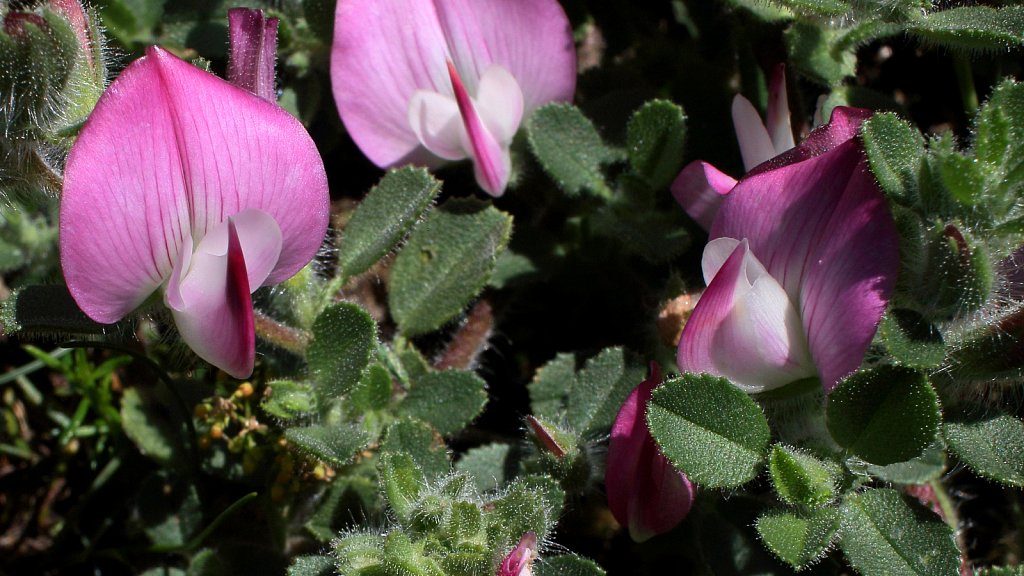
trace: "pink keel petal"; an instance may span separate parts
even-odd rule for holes
[[[278,18],[266,18],[261,10],[245,8],[233,8],[228,11],[229,26],[230,54],[228,66],[228,78],[231,83],[252,93],[272,103],[276,103],[275,82],[275,73],[274,69],[276,57]]]
[[[245,378],[252,374],[255,352],[254,316],[245,259],[234,222],[230,218],[225,224],[227,235],[226,252],[214,242],[201,241],[192,259],[183,254],[181,261],[190,268],[184,273],[177,267],[167,290],[166,300],[182,338],[199,356],[236,378]]]
[[[533,531],[525,532],[516,547],[503,559],[498,571],[498,576],[530,576],[532,573],[532,565],[537,556],[537,536]]]
[[[660,370],[653,363],[650,377],[633,390],[620,409],[613,426],[609,445],[605,479],[609,508],[620,524],[628,526],[632,538],[639,542],[671,529],[687,515],[693,502],[695,487],[662,456],[648,430],[646,422],[646,408],[654,389],[661,381]]]
[[[694,161],[687,165],[674,180],[670,188],[673,196],[686,212],[693,219],[706,230],[710,229],[716,215],[724,197],[736,185],[737,181],[704,161]]]
[[[493,196],[497,197],[503,195],[511,170],[509,150],[498,141],[481,119],[453,64],[449,61],[448,68],[453,89],[472,152],[477,182],[484,190]]]

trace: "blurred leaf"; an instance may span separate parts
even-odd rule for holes
[[[542,561],[535,564],[534,569],[536,576],[605,576],[605,572],[601,567],[591,560],[571,554],[562,554],[562,555],[546,557]]]
[[[335,576],[335,558],[329,555],[309,556],[297,556],[288,570],[287,576]]]
[[[892,489],[874,489],[864,492],[851,494],[846,497],[841,510],[842,516],[840,545],[851,565],[865,576],[878,576],[895,574],[929,576],[959,574],[960,556],[952,529],[936,515],[918,505],[910,505],[906,497]]]
[[[515,462],[510,462],[510,456],[513,451],[509,444],[493,443],[468,450],[456,464],[456,469],[469,474],[474,478],[478,491],[482,493],[495,491],[501,488],[514,476],[516,471],[514,467],[509,466]]]
[[[586,191],[602,196],[607,196],[611,194],[602,171],[601,166],[624,159],[621,152],[606,145],[590,120],[577,108],[569,104],[552,103],[535,110],[527,123],[528,136],[531,149],[543,168],[565,193],[575,196]]]
[[[409,418],[405,418],[392,423],[386,430],[381,443],[381,452],[396,452],[401,451],[409,454],[423,471],[427,478],[436,478],[447,474],[452,470],[447,451],[447,447],[443,440],[431,426],[423,422]]]
[[[511,232],[512,218],[485,203],[467,199],[452,199],[427,215],[426,219],[413,233],[392,267],[389,301],[392,313],[403,335],[414,336],[435,330],[456,316],[484,286],[494,268],[497,255],[504,250]]]
[[[122,425],[126,435],[131,439],[143,454],[165,465],[171,465],[175,462],[181,462],[184,456],[182,443],[183,425],[181,415],[175,412],[177,405],[168,392],[158,387],[147,388],[131,387],[124,390],[121,400],[121,411]]]
[[[135,510],[147,536],[154,545],[164,547],[173,547],[183,545],[202,527],[203,517],[202,507],[194,484],[174,478],[171,474],[157,473],[147,477],[141,482],[138,492],[135,496],[136,504]]]
[[[941,366],[945,358],[945,346],[939,329],[918,313],[907,309],[892,309],[887,312],[879,326],[878,337],[894,360],[904,366],[921,369],[932,369]]]
[[[559,506],[564,495],[554,480],[547,477],[519,478],[509,487],[505,493],[491,502],[486,507],[493,511],[487,517],[487,531],[488,545],[493,549],[509,549],[528,531],[533,531],[541,542],[554,527],[558,511],[554,509],[551,499],[557,499]]]
[[[260,404],[261,408],[269,414],[283,420],[292,420],[312,413],[316,406],[314,393],[311,385],[305,382],[288,380],[277,380],[267,383],[269,393]]]
[[[924,138],[916,128],[892,113],[877,114],[863,123],[861,130],[864,146],[872,171],[883,191],[891,198],[906,205],[911,205],[916,201],[918,193],[918,176],[920,165],[925,153]]]
[[[383,553],[385,537],[381,535],[362,532],[348,532],[339,536],[332,544],[337,574],[341,574],[357,576],[384,576],[389,574],[384,565]]]
[[[481,413],[487,401],[486,384],[480,377],[469,371],[448,370],[427,374],[415,382],[399,406],[399,414],[413,417],[432,424],[443,435],[451,435],[461,430]]]
[[[746,394],[725,379],[705,374],[684,373],[680,377],[668,380],[655,389],[647,414],[650,430],[665,456],[697,484],[711,488],[736,488],[758,475],[765,458],[770,436],[768,423],[760,407]]]
[[[826,410],[826,424],[835,442],[869,463],[883,465],[909,460],[917,457],[937,438],[941,417],[941,412],[937,395],[924,375],[911,369],[894,366],[883,366],[855,373],[840,382],[830,395]]]
[[[408,523],[426,482],[426,478],[409,453],[386,451],[381,454],[378,467],[381,488],[386,496],[391,509],[402,523]]]
[[[204,548],[195,553],[191,558],[187,574],[190,576],[229,576],[233,573],[233,569],[228,560],[223,559],[221,554],[216,550],[209,548]]]
[[[784,38],[793,69],[813,81],[829,87],[839,84],[846,78],[855,74],[856,57],[851,51],[833,51],[833,45],[839,38],[839,32],[808,23],[797,22],[785,31]]]
[[[570,392],[576,386],[575,367],[575,355],[566,353],[559,353],[551,360],[538,369],[528,387],[531,403],[532,414],[543,419],[557,420],[565,409],[565,404]]]
[[[353,417],[357,417],[370,411],[384,409],[390,401],[392,392],[392,380],[387,368],[379,364],[371,364],[363,374],[361,379],[351,392],[349,401],[346,405],[347,412]]]
[[[774,487],[780,498],[786,503],[814,508],[828,503],[835,497],[839,468],[793,449],[776,444],[769,455],[769,469]]]
[[[940,438],[927,448],[920,457],[904,462],[899,462],[885,466],[867,465],[866,470],[872,475],[884,481],[902,484],[923,484],[940,477],[946,470],[945,447]]]
[[[969,50],[1004,51],[1024,45],[1024,6],[1015,5],[996,8],[981,6],[961,6],[930,13],[918,18],[908,27],[908,31],[929,43],[940,45],[946,48]]]
[[[360,203],[345,226],[338,247],[338,264],[344,276],[350,277],[365,271],[398,245],[420,220],[441,189],[441,183],[430,175],[425,169],[408,167],[388,172]]]
[[[832,508],[823,508],[809,515],[800,515],[789,512],[771,512],[764,514],[757,519],[756,530],[767,548],[777,557],[799,571],[804,569],[815,563],[828,552],[839,530],[839,510]]]
[[[808,15],[828,18],[842,16],[846,14],[850,9],[850,3],[844,0],[774,0],[778,3],[795,12]]]
[[[567,399],[567,415],[569,425],[583,435],[599,433],[604,434],[609,430],[622,404],[632,389],[641,383],[646,377],[646,369],[638,357],[619,347],[604,350],[586,362],[582,370],[578,372]]]
[[[495,267],[488,284],[497,289],[505,288],[515,283],[537,277],[539,269],[530,258],[507,249],[498,256]]]
[[[780,22],[791,20],[794,16],[792,12],[785,8],[764,0],[727,0],[727,3],[747,11],[762,21],[767,23]]]
[[[350,463],[359,451],[369,443],[369,438],[360,428],[353,426],[321,426],[317,425],[300,428],[289,428],[285,430],[285,438],[301,450],[314,457],[335,466],[342,466]]]
[[[347,393],[359,382],[368,363],[376,340],[376,324],[366,311],[356,304],[348,303],[336,303],[324,309],[315,321],[312,328],[313,338],[307,349],[307,359],[312,373],[318,384],[316,391],[322,405],[327,405]]]
[[[996,414],[970,418],[962,417],[946,422],[944,430],[948,446],[957,457],[979,475],[1014,487],[1024,487],[1024,422],[1008,414]]]
[[[657,191],[667,187],[681,170],[686,133],[686,117],[681,107],[667,100],[653,100],[646,103],[632,115],[627,128],[627,150],[630,163],[634,171],[647,181],[650,186]]]

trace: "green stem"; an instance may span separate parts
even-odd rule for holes
[[[974,82],[972,68],[969,60],[966,56],[960,55],[956,55],[953,60],[954,69],[957,82],[966,113],[969,118],[973,118],[979,107],[979,101]]]
[[[256,498],[258,494],[255,492],[250,492],[239,499],[232,504],[222,512],[203,530],[193,538],[184,544],[178,545],[162,545],[152,546],[148,548],[148,552],[160,553],[183,552],[193,551],[198,548],[209,535],[214,531],[230,516],[237,510],[250,501]]]
[[[311,338],[310,333],[283,324],[256,310],[254,316],[256,335],[261,339],[300,356],[304,354]]]
[[[957,546],[961,554],[961,563],[965,561],[965,553],[967,549],[962,538],[962,533],[959,529],[959,517],[955,506],[946,489],[940,480],[936,478],[929,481],[928,485],[932,488],[936,502],[941,510],[944,520],[952,529],[955,535]]]

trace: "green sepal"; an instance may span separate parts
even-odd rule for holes
[[[831,393],[826,408],[826,425],[835,442],[870,464],[885,465],[917,458],[938,436],[941,419],[941,410],[937,394],[923,374],[909,368],[894,366],[882,366],[874,369],[857,372],[841,381]]]
[[[959,574],[960,556],[952,529],[935,514],[895,490],[887,489],[874,489],[859,493],[851,493],[844,500],[842,507],[840,546],[852,566],[865,576],[878,576],[894,574],[927,576]]]
[[[763,543],[775,556],[792,567],[798,572],[804,570],[817,562],[829,551],[838,534],[840,514],[836,508],[823,508],[809,514],[799,514],[779,511],[766,513],[757,518],[756,529]]]
[[[758,474],[765,460],[770,434],[768,423],[760,407],[746,394],[726,379],[705,374],[684,373],[680,377],[668,380],[655,390],[648,408],[647,418],[650,431],[664,455],[698,485],[714,488],[734,488],[746,483]]]
[[[792,505],[800,505],[812,508],[820,507],[832,501],[836,495],[836,488],[840,471],[837,465],[820,460],[810,455],[776,443],[769,455],[769,470],[773,484],[779,497],[785,502]]]

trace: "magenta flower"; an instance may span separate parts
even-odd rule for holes
[[[537,538],[535,533],[531,531],[524,534],[517,545],[503,560],[498,569],[497,576],[532,576],[532,566],[537,557]]]
[[[773,74],[770,84],[766,126],[749,100],[738,94],[734,97],[732,105],[732,118],[745,170],[749,171],[758,165],[794,147],[795,141],[792,132],[785,77],[785,66],[780,64]],[[691,217],[705,229],[709,230],[723,198],[736,184],[736,180],[706,162],[698,160],[687,165],[671,185],[673,195]]]
[[[250,292],[261,286],[282,282],[308,263],[319,248],[327,226],[329,197],[324,167],[315,146],[301,125],[282,109],[177,58],[158,47],[150,47],[145,56],[129,65],[100,99],[71,150],[67,161],[60,217],[61,264],[70,292],[85,314],[102,324],[118,321],[159,290],[185,342],[203,358],[236,377],[248,377],[254,364],[254,321]]]
[[[367,157],[381,168],[413,163],[436,166],[445,161],[471,158],[478,183],[489,194],[500,197],[508,182],[511,169],[509,147],[524,118],[536,108],[548,102],[571,100],[575,89],[576,64],[572,33],[566,16],[556,0],[345,0],[337,4],[331,71],[334,95],[341,117],[350,135]]]
[[[231,50],[228,68],[228,81],[270,102],[276,103],[275,82],[275,70],[278,18],[266,18],[262,10],[243,8],[233,8],[228,10],[229,28],[229,39]]]
[[[709,243],[704,252],[702,265],[707,287],[683,330],[678,352],[678,364],[682,371],[707,372],[728,377],[739,387],[751,393],[779,387],[802,378],[819,377],[826,392],[859,366],[885,309],[898,271],[898,237],[893,218],[868,166],[857,132],[870,111],[837,107],[829,124],[813,131],[801,145],[752,170],[726,195],[711,226]]]
[[[633,541],[641,542],[671,529],[686,517],[691,507],[697,488],[663,456],[650,433],[646,421],[646,410],[654,389],[661,381],[660,369],[653,362],[650,376],[632,391],[620,409],[612,429],[608,452],[605,481],[610,509],[617,521],[628,528]]]

